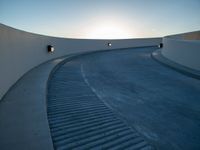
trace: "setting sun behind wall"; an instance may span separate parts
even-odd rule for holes
[[[89,31],[85,34],[85,38],[92,39],[125,39],[135,37],[134,29],[131,27],[127,25],[122,23],[119,20],[118,22],[116,21],[108,20],[110,21],[106,21],[98,22],[96,23],[91,25],[91,27],[86,31]]]

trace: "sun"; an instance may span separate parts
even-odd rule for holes
[[[128,27],[120,22],[108,21],[101,23],[96,23],[93,25],[92,25],[87,34],[86,37],[90,39],[124,39],[133,38],[132,30]]]

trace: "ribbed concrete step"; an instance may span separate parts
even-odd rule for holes
[[[52,137],[55,149],[67,149],[65,150],[74,149],[132,149],[130,150],[139,149],[155,149],[145,141],[135,130],[131,128],[119,117],[102,102],[92,91],[83,80],[80,69],[79,64],[68,63],[64,65],[57,70],[53,75],[49,81],[47,99],[48,97],[47,106],[48,116],[51,132]]]

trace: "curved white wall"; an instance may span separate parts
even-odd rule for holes
[[[192,40],[192,37],[198,38],[197,34],[193,33],[189,33],[187,34],[178,35],[165,37],[163,39],[163,45],[164,45],[161,51],[161,54],[165,57],[177,63],[190,68],[196,70],[200,71],[200,40]],[[185,40],[188,36],[191,39],[189,40]],[[197,32],[198,34],[200,33],[198,32]]]
[[[112,49],[121,48],[135,47],[144,46],[150,46],[157,45],[161,42],[161,38],[143,39],[114,40],[97,40],[75,39],[59,38],[39,35],[26,32],[22,31],[0,24],[0,100],[7,91],[22,75],[34,67],[46,61],[51,59],[69,54],[81,52],[100,50]],[[48,44],[52,44],[55,48],[55,52],[49,55],[46,48]],[[108,41],[112,43],[112,47],[108,47],[107,45]]]

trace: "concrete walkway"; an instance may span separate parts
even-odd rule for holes
[[[51,132],[54,143],[55,149],[67,149],[65,150],[74,149],[84,150],[93,149],[128,149],[133,150],[137,149],[150,150],[154,149],[154,147],[132,127],[128,125],[126,121],[118,115],[99,98],[90,86],[86,78],[82,65],[79,65],[79,60],[75,59],[67,63],[59,68],[52,76],[49,82],[48,89],[47,106],[49,123],[50,124]],[[81,56],[81,58],[85,56]]]
[[[50,61],[35,68],[30,71],[26,74],[13,86],[0,103],[0,149],[3,150],[53,150],[53,145],[50,133],[49,126],[47,118],[46,105],[46,86],[49,75],[51,71],[57,64],[64,59],[55,59],[57,60]]]
[[[19,150],[41,150],[66,149],[76,148],[81,149],[90,149],[94,148],[103,149],[134,149],[189,150],[200,150],[200,80],[195,79],[184,75],[174,70],[164,66],[151,58],[151,53],[156,50],[156,47],[147,47],[145,48],[133,48],[102,52],[97,52],[76,57],[65,63],[60,65],[51,75],[48,82],[49,75],[52,70],[62,59],[50,61],[35,68],[26,74],[13,86],[0,103],[0,150],[7,150],[14,149]]]
[[[146,48],[134,48],[88,54],[75,59],[61,66],[53,75],[49,82],[48,91],[48,115],[54,146],[59,149],[69,149],[73,148],[86,149],[116,149],[144,149],[152,149],[156,148],[162,150],[196,150],[200,149],[200,80],[195,79],[184,75],[159,63],[151,58],[151,53],[157,49],[156,47],[148,47]],[[128,128],[132,129],[129,132]]]

